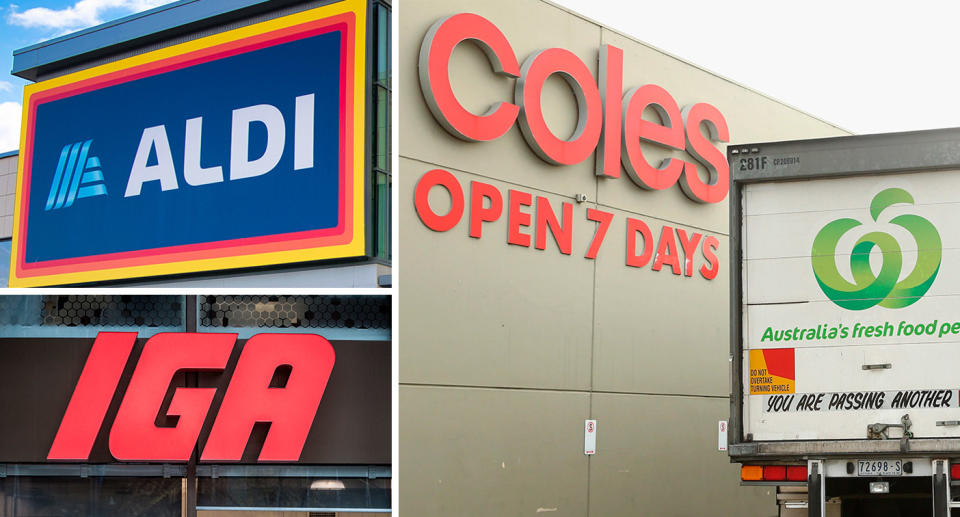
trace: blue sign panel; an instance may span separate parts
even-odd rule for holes
[[[37,111],[30,199],[31,218],[27,233],[27,262],[33,262],[335,227],[337,222],[338,194],[339,33],[329,33],[88,92],[39,105]],[[294,170],[294,144],[296,140],[295,100],[302,95],[313,95],[314,112],[307,115],[313,122],[313,166]],[[233,180],[230,163],[264,156],[270,138],[273,149],[281,148],[277,164],[264,174]],[[260,105],[271,106],[265,112],[278,115],[281,125],[269,128],[262,120],[252,120],[247,127],[233,127],[236,110]],[[199,151],[194,164],[185,164],[187,120],[199,120],[192,135]],[[248,146],[231,146],[232,130],[248,131]],[[148,153],[141,169],[156,171],[144,174],[144,182],[134,177],[139,151]],[[184,176],[187,166],[206,169],[205,183]],[[247,156],[230,157],[237,150],[247,150]],[[235,74],[238,69],[263,73]],[[57,184],[61,185],[56,199],[51,203]]]

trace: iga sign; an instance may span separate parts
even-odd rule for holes
[[[12,251],[10,286],[50,285],[203,271],[365,255],[365,51],[366,3],[359,0],[345,1],[188,42],[29,86],[25,90],[23,132]]]
[[[334,350],[326,338],[310,334],[259,334],[249,339],[243,348],[199,458],[200,461],[240,461],[255,424],[263,421],[271,424],[257,461],[295,462],[299,459],[335,362]],[[174,427],[159,427],[156,423],[175,374],[185,370],[220,371],[225,369],[234,349],[237,334],[168,333],[154,335],[145,344],[123,397],[109,433],[109,451],[119,461],[188,461],[194,451],[217,388],[176,388],[163,416],[178,416]],[[103,332],[97,336],[48,454],[47,460],[87,461],[104,421],[135,343],[137,333]],[[282,387],[274,387],[272,382],[278,368],[289,367],[289,376]]]
[[[476,14],[461,13],[438,20],[428,31],[421,45],[419,61],[419,79],[426,102],[437,121],[454,136],[472,142],[494,140],[504,135],[516,122],[528,144],[540,158],[554,165],[579,164],[597,150],[596,175],[608,178],[620,178],[621,162],[631,180],[644,189],[663,190],[678,183],[689,198],[701,203],[717,203],[725,198],[728,191],[729,167],[724,154],[716,145],[729,141],[729,131],[723,115],[709,103],[695,103],[681,109],[668,91],[654,84],[635,87],[623,94],[623,50],[610,45],[602,46],[599,53],[599,81],[595,81],[587,65],[570,51],[559,48],[543,50],[528,56],[521,65],[507,38],[492,22]],[[481,115],[472,114],[459,103],[450,84],[449,64],[454,48],[467,39],[480,46],[489,59],[495,73],[517,79],[513,102],[499,101]],[[578,121],[574,134],[568,139],[559,138],[547,127],[541,105],[541,92],[546,81],[553,73],[563,77],[575,94],[578,106]],[[658,167],[648,164],[641,144],[688,152],[695,160],[667,159]],[[658,114],[661,124],[645,120],[640,116],[648,106]],[[704,169],[707,180],[701,179],[699,167]]]

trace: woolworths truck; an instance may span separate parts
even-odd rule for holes
[[[731,229],[731,341],[732,385],[728,451],[732,461],[741,465],[741,484],[776,486],[780,516],[960,516],[960,129],[942,130],[729,146]]]

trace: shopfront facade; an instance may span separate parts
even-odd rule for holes
[[[768,515],[776,512],[774,488],[739,486],[738,469],[721,449],[719,426],[729,412],[729,252],[727,144],[847,134],[844,130],[641,42],[644,34],[624,35],[559,6],[540,0],[474,2],[407,0],[399,21],[400,106],[399,190],[403,295],[399,319],[401,509],[414,515]],[[681,17],[651,23],[683,23]]]
[[[391,513],[391,299],[387,296],[289,296],[17,295],[0,297],[0,362],[4,419],[0,426],[0,516],[21,517],[58,515],[247,517],[386,514]]]
[[[13,74],[35,82],[25,88],[20,150],[0,156],[0,236],[8,254],[10,287],[77,285],[283,287],[371,287],[391,285],[390,3],[381,0],[241,1],[202,0],[173,3],[14,52]]]

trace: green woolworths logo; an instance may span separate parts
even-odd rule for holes
[[[851,310],[863,310],[876,305],[888,308],[901,308],[913,304],[923,296],[935,280],[941,261],[942,244],[937,229],[926,219],[917,215],[903,214],[890,219],[890,223],[903,227],[910,232],[917,244],[918,254],[915,267],[907,277],[899,281],[902,267],[902,254],[899,244],[893,236],[882,232],[871,232],[861,237],[853,247],[850,262],[854,283],[850,283],[839,274],[835,259],[837,243],[846,232],[862,224],[857,220],[846,218],[834,220],[821,229],[815,238],[812,246],[811,259],[814,274],[823,292],[838,306]],[[908,192],[899,188],[891,188],[882,191],[875,196],[870,205],[870,213],[875,222],[886,207],[899,203],[913,204],[914,200]],[[874,247],[879,248],[883,258],[879,274],[874,275],[869,263],[870,253]]]

